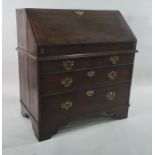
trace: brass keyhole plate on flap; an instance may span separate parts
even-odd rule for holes
[[[84,11],[80,10],[82,11],[79,10],[74,12],[78,15],[84,15]]]

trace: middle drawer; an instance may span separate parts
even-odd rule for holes
[[[131,80],[132,70],[133,65],[126,65],[128,66],[114,67],[104,69],[88,70],[77,71],[62,73],[53,74],[39,75],[41,76],[40,79],[40,91],[42,95],[50,95],[63,92],[78,90],[88,88],[86,89],[93,88],[102,87],[106,85],[116,83],[129,81]]]

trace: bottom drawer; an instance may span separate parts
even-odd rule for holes
[[[130,84],[131,83],[125,83],[123,84],[117,85],[113,85],[101,88],[85,90],[70,93],[66,93],[59,95],[55,95],[46,97],[42,97],[41,102],[41,116],[43,120],[44,123],[55,123],[58,121],[69,121],[80,118],[92,115],[93,117],[93,114],[100,113],[110,109],[111,108],[113,108],[129,104]]]

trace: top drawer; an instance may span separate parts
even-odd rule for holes
[[[42,61],[39,63],[40,67],[40,70],[42,74],[46,73],[59,72],[64,72],[68,71],[81,70],[93,68],[100,68],[112,66],[127,64],[132,64],[134,59],[134,54],[121,54],[119,55],[115,55],[95,57],[77,58],[72,59],[58,60]]]

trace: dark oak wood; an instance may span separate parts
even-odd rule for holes
[[[102,87],[108,84],[113,84],[126,81],[130,81],[131,80],[132,70],[132,65],[127,65],[129,66],[113,67],[105,69],[101,68],[102,69],[93,69],[80,71],[76,71],[64,73],[54,74],[41,75],[40,78],[40,84],[41,92],[40,90],[41,95],[55,94],[56,93],[61,92],[70,91],[89,88]],[[66,87],[60,82],[67,77],[68,77],[72,79],[72,82],[69,87]],[[107,76],[113,72],[114,72],[118,75],[114,78],[116,79],[111,79]],[[88,73],[94,70],[95,74],[93,77],[89,77],[88,74]]]
[[[117,54],[118,57],[119,55],[119,62],[118,60],[117,64],[113,64],[110,60],[110,58],[111,56],[115,56],[115,54],[113,55],[103,56],[88,57],[78,58],[73,58],[68,60],[74,61],[74,64],[71,70],[68,71],[70,71],[85,70],[90,69],[110,67],[123,65],[132,64],[133,64],[134,58],[134,54]],[[67,71],[63,65],[64,59],[62,60],[56,60],[42,61],[39,63],[40,67],[40,70],[41,74],[52,73],[67,72]],[[66,59],[68,59],[67,57]]]
[[[135,51],[136,53],[136,38],[123,17],[119,11],[65,10],[43,9],[17,9],[17,31],[19,67],[20,91],[21,112],[24,117],[30,118],[35,134],[39,141],[49,139],[52,135],[56,134],[58,130],[67,124],[70,123],[85,119],[89,119],[93,117],[113,117],[117,119],[127,118],[129,105],[130,91]]]
[[[136,41],[136,39],[134,35],[125,21],[123,17],[120,13],[119,11],[97,11],[85,10],[82,16],[77,14],[75,10],[67,10],[35,9],[26,9],[26,12],[28,16],[33,29],[35,29],[35,35],[39,45],[42,46],[60,45],[81,44],[107,43],[120,42],[120,43],[125,42],[132,42]],[[51,31],[48,30],[50,29]]]
[[[42,112],[44,123],[52,124],[51,122],[56,123],[54,122],[61,121],[68,121],[73,120],[76,118],[83,118],[90,115],[93,116],[94,113],[99,113],[106,112],[106,110],[117,107],[120,107],[124,105],[128,105],[129,103],[129,98],[130,82],[128,83],[123,83],[125,84],[107,86],[99,88],[93,89],[92,87],[91,91],[92,89],[95,93],[91,96],[87,96],[87,91],[91,90],[90,89],[86,89],[79,91],[69,93],[64,93],[60,95],[55,95],[43,97],[41,99],[42,104],[41,105]],[[61,108],[61,104],[62,104],[66,101],[71,101],[73,106],[66,110],[63,108]],[[117,93],[114,95],[116,95],[113,100],[107,100],[106,95],[111,91]]]

